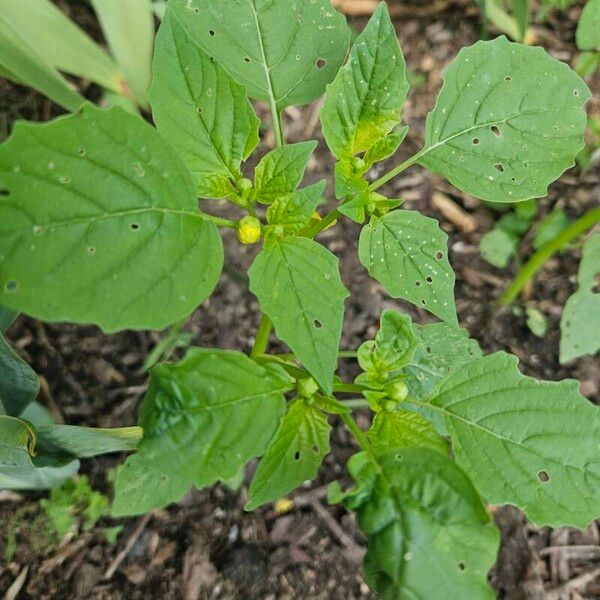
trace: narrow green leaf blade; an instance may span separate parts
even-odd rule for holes
[[[262,311],[270,317],[274,325],[277,336],[288,345],[327,393],[331,393],[333,374],[336,368],[344,309],[344,299],[349,295],[340,278],[337,258],[323,246],[307,238],[293,236],[280,240],[274,239],[267,241],[248,271],[251,292],[257,296]]]
[[[569,297],[565,305],[561,321],[560,362],[565,363],[585,354],[593,355],[600,350],[600,291],[599,287],[600,275],[600,234],[593,234],[585,243],[577,277],[578,285],[577,291]]]
[[[367,150],[376,142],[382,139],[400,123],[402,107],[409,89],[404,59],[385,2],[381,2],[364,29],[355,41],[347,63],[341,68],[333,82],[327,89],[326,99],[321,114],[321,119],[323,134],[329,147],[338,159],[347,158]]]
[[[329,452],[329,438],[331,428],[324,413],[302,400],[296,400],[290,406],[260,462],[249,488],[249,500],[245,507],[246,510],[252,510],[266,503],[279,499],[306,481],[314,479],[323,459]]]
[[[597,516],[600,499],[600,458],[597,442],[600,437],[600,409],[581,396],[576,381],[551,382],[539,381],[520,374],[516,358],[501,351],[464,365],[453,373],[434,391],[430,403],[445,415],[457,462],[469,473],[474,484],[489,502],[499,504],[510,503],[519,506],[533,522],[539,525],[584,527]]]
[[[581,50],[600,50],[600,0],[588,0],[585,5],[580,16],[576,32],[576,39],[577,47]]]
[[[187,315],[211,293],[219,277],[223,258],[222,244],[216,227],[198,214],[193,184],[183,165],[170,151],[156,131],[140,119],[117,108],[105,112],[88,104],[80,113],[42,125],[19,123],[9,141],[0,146],[0,304],[46,320],[97,323],[107,332],[127,328],[163,328]]]
[[[241,177],[240,166],[257,144],[259,122],[242,86],[238,84],[194,42],[168,11],[158,32],[154,61],[154,77],[149,96],[155,122],[159,131],[178,153],[191,173],[200,196],[212,198],[228,197],[234,193],[232,182],[236,182]]]
[[[227,0],[220,2],[213,0],[170,0],[169,7],[197,44],[229,71],[233,78],[245,86],[251,97],[268,102],[279,110],[287,106],[306,104],[323,94],[326,84],[332,80],[346,55],[350,32],[343,16],[333,9],[329,0],[280,0],[276,2],[265,0]]]
[[[121,68],[131,89],[131,94],[142,107],[148,105],[146,96],[152,76],[151,65],[154,40],[154,21],[151,0],[128,0],[124,2],[120,0],[90,0],[100,23],[105,38],[111,51]]]
[[[499,543],[499,535],[472,484],[458,466],[438,451],[427,448],[399,448],[385,455],[381,461],[381,472],[376,474],[372,466],[364,463],[360,454],[352,458],[358,468],[352,469],[358,487],[342,497],[345,505],[357,512],[359,526],[368,537],[368,548],[364,563],[366,579],[373,590],[384,598],[430,599],[447,597],[450,589],[452,597],[490,600],[495,597],[487,581],[487,573],[495,561]]]
[[[584,145],[583,135],[587,119],[584,105],[590,97],[590,92],[583,80],[566,65],[552,58],[542,49],[509,42],[504,36],[491,41],[482,41],[462,50],[447,70],[435,107],[427,116],[425,145],[418,161],[431,170],[443,175],[459,189],[487,201],[514,202],[546,195],[548,185],[575,163],[575,158]]]
[[[371,275],[381,283],[389,294],[397,298],[403,298],[428,311],[451,324],[458,324],[453,294],[455,277],[447,256],[447,236],[439,227],[438,222],[415,211],[395,210],[380,218],[373,217],[371,221],[361,232],[359,244],[359,259]]]
[[[29,403],[34,401],[39,391],[39,381],[36,374],[9,346],[0,333],[0,401],[8,415],[19,416]]]
[[[302,181],[309,159],[317,145],[317,141],[307,141],[294,144],[288,144],[276,148],[263,157],[259,162],[255,170],[255,188],[257,200],[268,205],[278,198],[294,191]]]
[[[149,390],[143,402],[140,420],[145,435],[137,454],[130,457],[117,478],[113,515],[137,514],[179,499],[192,485],[201,488],[219,480],[227,480],[236,475],[249,460],[262,454],[278,425],[285,408],[283,393],[290,388],[289,378],[282,371],[262,368],[245,355],[236,352],[193,348],[180,363],[159,365],[152,370]]]

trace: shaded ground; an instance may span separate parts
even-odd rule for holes
[[[343,475],[347,458],[356,450],[342,427],[335,427],[332,449],[315,484],[293,494],[294,508],[284,515],[269,507],[250,514],[243,512],[245,490],[235,494],[222,487],[190,493],[179,505],[153,512],[148,518],[121,520],[125,528],[113,546],[106,541],[98,527],[56,547],[46,545],[36,495],[0,495],[0,557],[0,591],[5,591],[26,568],[20,598],[157,598],[331,599],[371,597],[358,568],[364,543],[351,515],[324,502],[325,484]],[[578,378],[583,395],[600,402],[600,360],[587,357],[565,367],[558,364],[558,326],[563,304],[573,290],[579,255],[577,247],[550,260],[526,294],[526,303],[536,306],[549,320],[549,333],[541,340],[528,331],[522,312],[495,309],[495,301],[514,273],[495,269],[480,259],[477,244],[497,215],[479,202],[460,193],[439,178],[414,167],[384,189],[391,197],[404,196],[407,206],[440,219],[450,238],[450,260],[457,273],[456,297],[460,321],[487,351],[505,349],[519,356],[524,372],[547,379]],[[41,400],[62,422],[111,427],[134,424],[147,379],[139,369],[161,334],[125,332],[107,337],[93,327],[45,324],[21,317],[9,332],[9,338],[43,379]],[[503,532],[503,548],[491,578],[500,598],[600,598],[600,532],[596,523],[588,531],[536,529],[527,524],[516,509],[504,508],[494,514]],[[391,2],[400,41],[415,82],[404,115],[411,130],[394,163],[413,153],[421,144],[425,118],[440,87],[442,71],[460,48],[478,40],[480,29],[478,12],[470,1]],[[258,306],[236,271],[245,271],[257,249],[239,245],[230,231],[224,232],[226,255],[233,269],[224,274],[214,295],[194,314],[185,328],[194,334],[193,344],[249,351],[258,322]],[[345,220],[321,236],[341,261],[342,278],[352,294],[347,303],[342,346],[353,349],[376,331],[380,312],[387,307],[401,308],[423,323],[431,318],[407,304],[390,299],[358,263],[356,248],[359,227]],[[583,174],[573,169],[551,188],[549,197],[541,202],[541,216],[553,206],[563,206],[573,218],[600,202],[600,173],[598,168]],[[57,113],[56,107],[36,94],[0,80],[0,134],[9,131],[15,118],[46,120]],[[568,11],[553,14],[549,21],[535,27],[537,41],[558,58],[572,64],[577,53],[573,41],[578,5]],[[315,105],[285,112],[289,141],[320,137]],[[118,456],[87,461],[83,468],[94,488],[111,493],[106,471],[120,461]],[[310,180],[331,179],[331,161],[321,143],[307,175]],[[97,30],[85,5],[60,3],[96,36]],[[599,76],[589,83],[595,95],[589,110],[600,114]],[[212,210],[235,215],[228,207],[213,202]],[[459,218],[449,217],[448,204],[463,210]],[[531,249],[528,238],[521,249],[521,258],[527,258]],[[273,139],[266,133],[263,148],[268,149]],[[8,544],[8,532],[14,533],[14,543]],[[350,378],[352,363],[343,366]],[[345,4],[354,11],[362,3]],[[84,88],[93,99],[98,91]],[[359,16],[355,22],[357,29],[364,24]]]

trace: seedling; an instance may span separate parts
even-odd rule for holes
[[[347,465],[356,487],[345,492],[335,483],[329,498],[355,511],[369,542],[364,569],[370,586],[385,598],[493,598],[486,576],[495,559],[500,539],[484,503],[518,505],[536,524],[585,526],[598,514],[600,471],[596,440],[600,426],[600,411],[579,394],[577,381],[541,382],[520,374],[515,357],[500,351],[486,357],[458,324],[446,236],[435,221],[383,195],[384,184],[417,163],[443,176],[460,189],[488,201],[513,203],[545,195],[548,184],[571,166],[582,145],[589,91],[578,75],[540,50],[499,38],[463,49],[448,69],[434,109],[428,114],[424,148],[372,182],[369,168],[394,154],[408,132],[400,114],[409,89],[404,59],[385,5],[381,3],[347,55],[350,33],[343,17],[325,0],[276,0],[258,8],[252,1],[170,0],[156,42],[150,102],[156,128],[117,108],[105,112],[92,106],[44,125],[19,123],[0,151],[0,303],[43,320],[98,324],[105,331],[166,327],[186,317],[211,294],[221,273],[224,255],[218,227],[236,228],[241,243],[262,243],[247,276],[263,314],[251,352],[192,347],[181,361],[153,366],[139,419],[145,437],[117,474],[113,516],[134,515],[178,501],[192,488],[236,479],[249,461],[261,457],[248,491],[247,510],[278,500],[315,475],[330,446],[331,420],[340,418],[361,448]],[[357,349],[339,350],[347,290],[340,276],[337,258],[314,238],[343,217],[361,224],[359,260],[393,297],[407,300],[441,320],[418,326],[405,314],[385,310],[378,334]],[[320,119],[326,143],[335,158],[335,208],[321,217],[314,214],[326,191],[325,181],[300,186],[316,141],[286,143],[281,112],[286,106],[307,104],[326,93]],[[259,144],[259,121],[248,98],[268,103],[277,147],[263,155],[252,174],[242,165]],[[239,221],[199,211],[197,198],[225,198],[238,208]],[[357,360],[362,373],[351,383],[336,375],[339,360]],[[351,409],[368,405],[374,417],[367,432],[356,426]],[[272,330],[292,353],[280,355],[267,352]]]

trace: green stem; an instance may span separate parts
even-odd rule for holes
[[[421,151],[420,151],[385,174],[370,185],[370,189],[374,191],[417,162],[425,152],[423,148]]]
[[[367,400],[363,396],[363,398],[338,399],[336,400],[344,405],[350,408],[368,408],[369,404]]]
[[[566,246],[574,239],[584,233],[594,225],[600,221],[600,206],[586,213],[581,217],[575,221],[549,242],[532,255],[531,257],[520,270],[515,278],[510,285],[499,298],[498,303],[502,306],[510,304],[519,294],[522,289],[527,283],[552,255]]]
[[[381,471],[381,467],[364,432],[360,429],[350,414],[346,413],[342,413],[340,416],[358,443],[362,450],[366,452],[375,467],[376,470],[379,474]]]
[[[356,358],[357,356],[357,351],[340,351],[338,356],[341,358]]]
[[[199,211],[199,214],[205,219],[213,222],[217,225],[222,227],[237,228],[237,222],[206,213]]]
[[[303,236],[313,239],[319,233],[339,217],[341,213],[340,213],[337,208],[327,214],[320,220],[316,222],[304,232]]]
[[[265,353],[267,347],[272,326],[272,323],[269,317],[265,314],[263,314],[258,328],[253,347],[250,357],[255,358]]]
[[[334,383],[333,388],[334,392],[355,392],[359,393],[366,389],[370,389],[367,387],[359,384],[343,383]]]
[[[277,108],[275,101],[271,98],[269,103],[271,112],[272,122],[272,128],[275,136],[276,146],[283,146],[285,142],[281,120],[281,115]]]

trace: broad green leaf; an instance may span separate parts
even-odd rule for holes
[[[171,15],[167,13],[157,36],[154,60],[154,77],[149,96],[155,122],[159,131],[178,153],[192,174],[198,195],[211,198],[232,196],[235,190],[233,186],[241,177],[240,166],[257,144],[259,122],[246,96],[244,88],[238,84],[194,42]]]
[[[382,454],[397,448],[414,447],[427,447],[448,454],[448,444],[444,438],[438,434],[431,422],[418,413],[401,410],[387,411],[383,410],[376,413],[370,428],[366,433],[373,449],[376,453]]]
[[[40,56],[30,42],[16,29],[8,22],[0,10],[0,74],[20,84],[32,87],[45,95],[50,99],[67,110],[75,112],[86,100],[73,89],[72,85],[50,64]],[[16,7],[17,3],[4,0]]]
[[[294,144],[290,144],[275,148],[260,160],[255,170],[255,191],[257,200],[262,203],[269,204],[278,198],[294,191],[302,180],[309,159],[317,145],[317,141],[308,141]]]
[[[197,202],[191,178],[154,129],[140,119],[117,108],[105,112],[87,104],[81,112],[43,125],[18,123],[11,138],[0,147],[0,304],[45,320],[96,323],[109,332],[124,328],[162,328],[186,316],[210,294],[219,277],[223,258],[222,244],[215,225],[204,220],[197,211]]]
[[[364,29],[354,43],[348,61],[341,69],[327,89],[326,99],[320,115],[323,133],[328,146],[338,159],[349,158],[368,149],[387,135],[400,123],[402,107],[409,89],[404,59],[385,2],[381,2]]]
[[[131,94],[141,106],[147,105],[146,95],[150,84],[152,73],[151,67],[154,39],[154,21],[151,0],[90,0],[100,23],[104,36],[108,43],[110,49],[124,73],[131,90]]]
[[[414,324],[413,329],[419,341],[410,363],[404,370],[407,376],[406,382],[412,395],[417,398],[427,398],[438,383],[452,372],[460,368],[464,364],[483,356],[476,341],[469,338],[468,332],[463,329],[451,326],[445,323],[433,323],[422,326]]]
[[[383,375],[402,368],[409,364],[412,358],[419,341],[413,330],[412,320],[409,315],[398,313],[389,309],[382,312],[380,323],[380,328],[374,339],[365,342],[358,348],[357,357],[360,366],[366,373],[374,375]]]
[[[269,238],[248,271],[251,292],[257,296],[262,311],[271,318],[277,336],[289,346],[326,393],[331,393],[333,373],[336,367],[344,310],[344,299],[349,295],[340,278],[337,258],[323,246],[308,238],[291,236],[281,240]]]
[[[481,238],[479,248],[482,258],[490,264],[499,268],[504,268],[509,264],[510,260],[514,255],[518,246],[519,238],[511,233],[496,225],[492,230],[488,232]]]
[[[337,199],[341,199],[348,195],[360,193],[369,193],[369,185],[363,176],[366,170],[366,165],[361,162],[362,159],[358,159],[351,160],[347,159],[343,159],[335,163],[334,171],[335,189],[335,195]]]
[[[569,224],[569,217],[563,209],[557,208],[551,212],[536,226],[535,235],[532,245],[536,250],[539,249],[552,240],[565,229]]]
[[[310,186],[277,198],[267,209],[266,214],[267,222],[274,227],[273,229],[287,235],[299,233],[312,217],[318,205],[322,200],[326,185],[326,181],[322,180]]]
[[[384,599],[432,599],[451,598],[490,600],[495,596],[487,581],[487,573],[495,561],[499,543],[499,535],[474,487],[458,466],[438,451],[427,448],[399,448],[383,456],[379,474],[360,454],[350,459],[349,468],[358,486],[347,494],[338,495],[347,507],[357,512],[358,524],[368,538],[368,548],[364,562],[365,576],[370,587]]]
[[[18,315],[18,313],[10,310],[4,307],[0,306],[0,334],[4,334],[8,329],[14,321]]]
[[[518,359],[501,351],[473,361],[452,373],[433,393],[429,405],[444,415],[458,464],[468,472],[475,486],[489,502],[496,504],[510,503],[519,506],[533,522],[539,525],[585,527],[597,515],[600,498],[600,458],[597,442],[600,437],[600,410],[579,394],[577,381],[545,382],[521,375],[517,367]]]
[[[329,452],[329,438],[331,428],[327,421],[327,416],[318,409],[302,400],[296,400],[290,406],[260,462],[249,488],[249,500],[245,507],[246,510],[252,510],[266,503],[279,499],[306,481],[314,479],[323,459]]]
[[[431,170],[443,175],[454,185],[463,191],[485,200],[497,202],[514,202],[546,195],[548,185],[575,163],[575,158],[584,145],[583,135],[586,122],[585,104],[591,95],[583,80],[566,65],[552,58],[541,48],[528,47],[510,42],[503,36],[491,41],[480,41],[470,47],[462,49],[447,71],[435,107],[427,116],[425,145],[419,154],[419,162]]]
[[[67,478],[75,474],[79,467],[79,461],[67,459],[66,461],[59,461],[43,456],[32,458],[35,454],[36,434],[32,426],[25,421],[14,417],[0,414],[0,479],[0,489],[43,489],[58,485]]]
[[[576,32],[576,39],[577,47],[581,50],[600,50],[600,0],[588,0],[585,5],[580,16]]]
[[[39,391],[39,381],[36,374],[9,346],[0,333],[0,400],[6,412],[14,417],[19,416],[28,404],[34,401]]]
[[[241,467],[254,457],[261,455],[276,430],[285,408],[283,393],[290,389],[289,378],[280,370],[262,368],[245,355],[236,352],[193,348],[180,363],[159,365],[151,370],[150,387],[142,405],[140,421],[145,434],[137,453],[129,458],[117,477],[113,515],[137,514],[179,499],[192,485],[200,488],[235,476]]]
[[[365,153],[364,158],[367,168],[370,168],[374,163],[385,159],[394,154],[405,138],[409,130],[408,126],[403,126],[374,143]]]
[[[561,321],[560,362],[565,363],[584,354],[594,355],[600,348],[600,234],[594,234],[585,243],[577,277],[578,283],[578,290],[570,296],[565,305]]]
[[[279,110],[287,106],[305,104],[323,94],[326,84],[332,80],[346,56],[350,32],[344,17],[331,7],[329,0],[279,0],[275,2],[268,0],[169,0],[169,8],[195,41],[230,73],[235,80],[246,87],[251,97],[267,101]]]
[[[126,90],[123,74],[117,65],[97,43],[71,20],[49,0],[0,0],[0,28],[4,35],[12,36],[12,32],[16,32],[23,43],[22,50],[28,54],[23,56],[23,60],[39,60],[54,69],[93,81],[110,90],[123,94]],[[15,74],[23,77],[20,68],[12,68]],[[0,57],[0,63],[4,63],[5,56],[3,48]],[[38,84],[46,84],[41,79]],[[37,88],[45,94],[45,89]],[[29,85],[39,86],[28,81]],[[130,29],[132,23],[127,23]],[[63,80],[66,87],[67,82]]]
[[[457,324],[457,319],[453,293],[455,277],[447,256],[447,236],[439,227],[438,222],[415,211],[395,210],[380,218],[374,216],[361,232],[359,244],[359,257],[361,262],[368,270],[371,276],[378,280],[391,296],[408,300],[418,306],[427,310],[450,324]]]
[[[143,432],[140,427],[112,428],[108,429],[63,425],[48,425],[36,427],[37,441],[37,449],[44,453],[54,455],[67,455],[72,457],[83,458],[93,457],[102,454],[135,450],[142,437]]]

